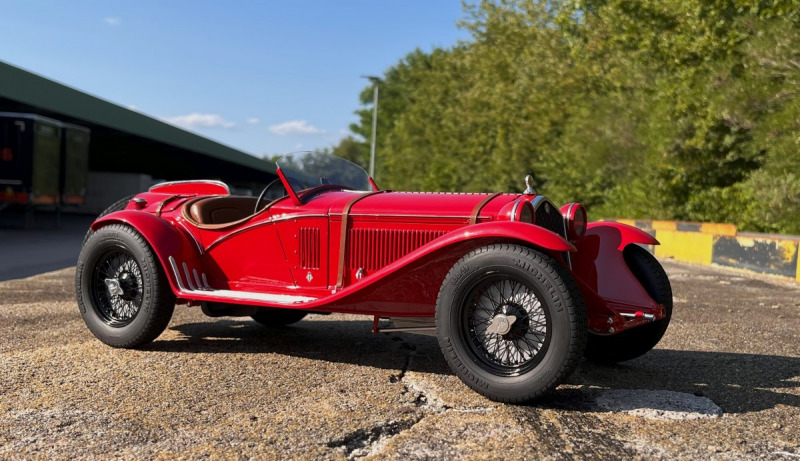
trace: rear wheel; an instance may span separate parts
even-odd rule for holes
[[[277,327],[292,324],[298,322],[304,318],[308,313],[304,311],[291,309],[269,308],[264,308],[251,316],[252,319],[261,324],[268,327]]]
[[[445,278],[437,300],[436,313],[437,334],[441,350],[451,368],[462,381],[474,390],[493,400],[509,403],[519,403],[535,399],[560,384],[574,369],[583,353],[586,339],[586,313],[580,292],[569,274],[553,259],[529,248],[515,245],[490,245],[473,251],[457,262]]]
[[[589,360],[601,363],[614,363],[629,360],[640,356],[648,352],[661,340],[670,322],[673,305],[672,292],[669,280],[663,268],[653,255],[638,245],[630,245],[624,249],[624,258],[630,269],[651,297],[658,303],[664,305],[667,315],[662,319],[609,336],[603,336],[590,333],[588,340],[585,356]]]
[[[82,317],[90,331],[103,342],[113,347],[132,348],[151,342],[164,331],[170,320],[175,306],[175,298],[169,286],[161,266],[151,248],[141,235],[129,226],[114,224],[102,228],[95,232],[81,251],[76,270],[76,295]]]

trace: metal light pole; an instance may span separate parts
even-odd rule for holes
[[[370,152],[369,173],[370,177],[374,177],[375,158],[376,146],[377,119],[378,113],[378,98],[380,78],[376,76],[361,76],[364,78],[369,79],[372,83],[374,88],[373,109],[373,115]]]

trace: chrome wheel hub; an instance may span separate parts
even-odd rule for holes
[[[531,287],[516,279],[490,276],[484,282],[477,285],[468,298],[469,312],[465,320],[465,329],[478,356],[488,368],[505,375],[517,375],[535,366],[541,359],[549,341],[549,323],[543,304]]]
[[[120,285],[119,281],[116,279],[106,278],[105,282],[108,292],[110,296],[122,296],[124,292]]]
[[[93,303],[103,321],[110,326],[119,327],[129,324],[137,315],[142,306],[144,295],[144,278],[140,268],[130,253],[112,250],[100,257],[93,272]]]
[[[517,317],[513,315],[498,314],[491,320],[488,327],[487,326],[486,332],[492,334],[505,335],[509,333],[513,324],[517,319]]]

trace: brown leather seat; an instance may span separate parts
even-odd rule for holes
[[[198,200],[190,204],[189,211],[189,216],[196,224],[203,225],[225,224],[235,222],[247,218],[253,214],[254,209],[257,198],[244,196],[222,196],[220,197],[211,197]]]

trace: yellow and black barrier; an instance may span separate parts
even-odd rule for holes
[[[612,220],[639,228],[653,235],[662,244],[654,247],[654,252],[657,257],[672,258],[679,261],[709,265],[713,264],[767,274],[792,278],[800,283],[800,237],[752,233],[740,233],[735,225],[718,223],[705,223],[617,219]]]

